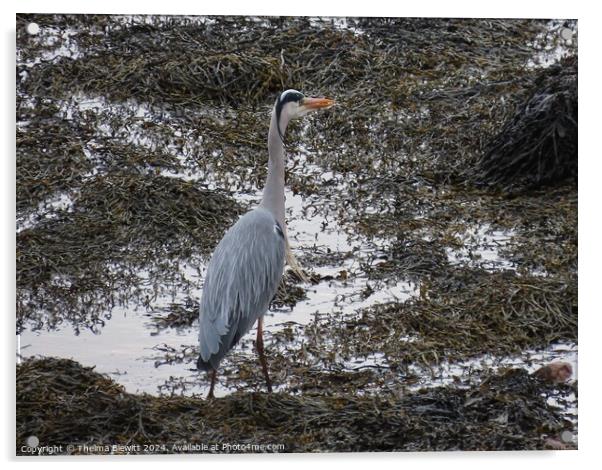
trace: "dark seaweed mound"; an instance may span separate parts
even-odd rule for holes
[[[322,396],[291,396],[287,394],[238,393],[213,401],[182,397],[163,398],[129,394],[108,378],[69,360],[48,358],[41,360],[27,360],[17,368],[17,449],[21,447],[29,435],[36,435],[42,444],[63,445],[64,453],[88,453],[77,445],[97,446],[95,453],[105,453],[101,446],[141,444],[140,453],[145,453],[143,444],[165,445],[154,453],[174,453],[173,445],[213,443],[262,444],[281,444],[280,452],[407,451],[446,450],[495,450],[544,449],[547,436],[558,436],[572,425],[558,417],[545,401],[549,396],[561,401],[577,387],[564,385],[551,388],[522,370],[510,369],[484,379],[479,385],[464,387],[452,386],[421,390],[400,397]],[[237,452],[219,447],[216,452]],[[67,445],[75,446],[67,452]]]
[[[510,121],[505,124],[500,133],[490,141],[478,166],[478,180],[490,184],[508,187],[536,187],[569,181],[577,182],[578,162],[578,116],[577,83],[577,60],[575,56],[542,71],[535,81],[527,99],[521,105]]]

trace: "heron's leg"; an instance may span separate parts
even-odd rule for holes
[[[212,369],[211,373],[210,371],[211,377],[211,381],[210,388],[209,392],[207,396],[207,399],[213,399],[214,397],[214,390],[216,379],[216,373],[217,373],[216,369]]]
[[[268,391],[270,394],[272,391],[271,382],[268,371],[267,362],[264,354],[263,335],[263,317],[259,317],[258,321],[257,332],[257,336],[256,347],[265,378]]]

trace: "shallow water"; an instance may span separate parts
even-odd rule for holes
[[[451,248],[446,249],[448,259],[451,264],[464,264],[470,266],[477,265],[489,270],[506,269],[515,269],[515,264],[505,259],[499,254],[499,250],[510,241],[514,233],[512,230],[493,230],[489,224],[482,224],[480,225],[467,228],[465,232],[461,234],[459,238],[462,243],[462,247],[457,249]]]

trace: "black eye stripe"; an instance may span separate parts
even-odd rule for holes
[[[303,97],[304,96],[300,93],[295,91],[292,91],[285,94],[281,94],[279,101],[281,106],[289,102],[296,101],[300,101]]]

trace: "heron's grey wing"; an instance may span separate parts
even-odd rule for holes
[[[223,357],[252,326],[259,316],[265,313],[277,289],[283,273],[285,254],[285,244],[283,232],[270,212],[262,208],[257,208],[240,218],[236,224],[230,228],[215,250],[208,267],[200,307],[200,326],[199,337],[200,349],[199,366],[206,369],[210,367],[216,369]]]

